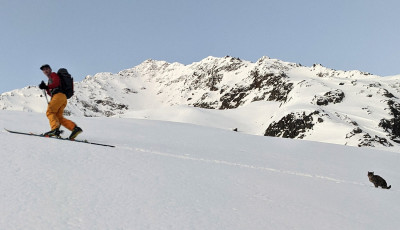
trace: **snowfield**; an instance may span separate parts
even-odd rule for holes
[[[117,145],[111,148],[44,138],[12,134],[0,130],[0,205],[0,229],[75,229],[219,229],[397,229],[400,224],[400,192],[399,153],[367,148],[361,148],[299,140],[257,136],[191,124],[128,118],[98,118],[70,117],[85,130],[78,138]],[[45,114],[13,111],[0,111],[0,128],[40,133],[48,130],[48,122]],[[386,179],[393,189],[387,190],[374,187],[367,179],[367,171],[372,171]]]

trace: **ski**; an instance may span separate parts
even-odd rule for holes
[[[70,141],[75,142],[90,144],[95,145],[109,147],[116,147],[113,145],[106,144],[100,143],[92,142],[85,140],[77,140],[75,139],[71,140],[67,138],[57,137],[51,137],[45,136],[42,134],[37,134],[29,132],[22,132],[9,130],[4,128],[7,132],[15,134],[18,134],[32,136],[41,137],[50,138],[58,140]]]

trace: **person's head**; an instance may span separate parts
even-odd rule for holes
[[[40,68],[42,71],[46,76],[50,76],[50,75],[52,71],[51,67],[47,64],[45,64],[40,67]]]

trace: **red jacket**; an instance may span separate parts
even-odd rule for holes
[[[59,92],[60,92],[60,79],[58,75],[54,72],[52,72],[48,80],[48,87],[47,91],[48,95],[52,96],[53,95]]]

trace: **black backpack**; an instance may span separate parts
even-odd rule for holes
[[[73,79],[66,69],[64,68],[60,68],[57,73],[57,74],[60,78],[61,88],[60,90],[66,95],[67,99],[71,98],[73,96],[74,92]]]

